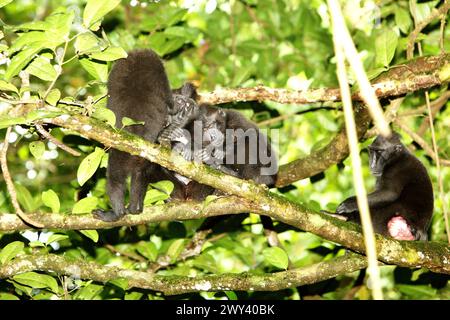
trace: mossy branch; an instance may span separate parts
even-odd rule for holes
[[[342,257],[314,264],[309,266],[291,270],[266,274],[258,274],[246,273],[234,274],[206,275],[194,277],[178,276],[165,276],[152,273],[123,269],[117,267],[103,266],[93,262],[79,261],[70,261],[60,256],[52,254],[45,255],[26,255],[18,257],[0,268],[0,278],[8,278],[20,273],[35,271],[54,272],[59,275],[63,275],[105,283],[118,278],[127,280],[129,288],[142,288],[162,292],[167,295],[172,295],[192,292],[207,291],[274,291],[314,283],[335,277],[339,275],[359,270],[366,267],[366,258],[356,254],[348,254]]]

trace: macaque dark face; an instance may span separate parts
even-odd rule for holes
[[[371,173],[375,176],[381,176],[387,166],[391,163],[395,162],[400,155],[405,151],[404,147],[400,141],[398,134],[394,133],[391,137],[387,138],[380,136],[377,137],[372,144],[368,147],[369,151],[369,161]]]

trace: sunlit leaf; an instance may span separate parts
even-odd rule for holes
[[[97,208],[98,202],[98,198],[96,197],[87,197],[80,200],[76,203],[75,204],[72,209],[72,214],[80,214],[89,213],[93,210]]]
[[[53,293],[58,293],[58,285],[56,280],[52,277],[48,275],[36,273],[37,272],[28,272],[19,274],[12,277],[13,280],[21,284],[35,288],[46,288],[50,289]]]
[[[77,177],[78,183],[79,183],[81,187],[96,171],[100,164],[101,160],[105,153],[103,149],[96,147],[95,151],[93,152],[83,159],[78,168],[77,173]]]
[[[174,241],[173,241],[169,247],[167,251],[167,255],[171,258],[171,261],[172,263],[176,261],[176,260],[183,250],[185,245],[185,240],[183,239],[178,239]]]
[[[83,14],[83,23],[86,27],[90,28],[94,23],[98,21],[110,11],[114,9],[120,2],[120,0],[88,0],[85,8]]]
[[[107,81],[108,69],[106,62],[97,61],[93,61],[87,58],[83,58],[79,60],[83,68],[93,77],[98,80],[105,82]]]
[[[15,241],[6,245],[0,252],[0,264],[6,264],[23,251],[24,247],[24,243],[19,241]]]
[[[280,269],[287,269],[288,265],[288,257],[285,251],[282,249],[278,247],[270,247],[272,248],[268,248],[264,249],[263,253],[265,260],[267,263]]]
[[[58,89],[54,88],[56,89],[52,89],[48,94],[46,98],[46,102],[53,106],[57,106],[56,105],[59,100],[61,96],[61,92]]]
[[[93,59],[104,61],[112,61],[127,57],[127,54],[122,48],[118,47],[110,47],[100,52],[94,52],[89,55]]]
[[[29,148],[32,155],[38,160],[42,157],[45,151],[45,144],[41,141],[34,141],[29,144]]]
[[[60,207],[60,201],[58,195],[51,189],[48,190],[43,192],[42,193],[42,200],[45,206],[51,208],[52,212],[55,213],[59,213]]]
[[[94,242],[97,243],[99,238],[98,232],[95,230],[80,230],[80,234],[81,233],[90,239]]]

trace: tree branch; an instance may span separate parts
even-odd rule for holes
[[[173,202],[162,205],[156,205],[145,208],[143,213],[139,215],[128,215],[116,222],[107,223],[94,218],[91,214],[77,215],[49,214],[33,213],[28,215],[34,219],[39,219],[46,229],[97,229],[121,226],[131,226],[165,221],[198,219],[221,215],[249,212],[268,216],[302,230],[314,233],[328,240],[339,243],[346,247],[358,252],[364,253],[363,237],[360,226],[354,223],[344,222],[340,220],[318,212],[314,212],[297,204],[293,204],[281,197],[280,208],[277,208],[266,199],[258,200],[259,204],[253,201],[233,196],[219,198],[207,204],[199,202]],[[439,273],[450,274],[450,247],[444,243],[416,241],[399,241],[376,234],[378,259],[388,264],[393,264],[406,267],[424,267]],[[0,232],[17,231],[31,228],[13,214],[0,214]],[[268,192],[268,198],[277,196]]]
[[[410,61],[402,65],[394,66],[371,83],[378,98],[382,98],[403,95],[407,93],[439,85],[449,80],[448,70],[444,72],[448,66],[450,59],[450,53],[438,56],[421,57]],[[281,89],[266,87],[261,85],[253,88],[236,88],[232,89],[222,88],[218,89],[213,92],[199,94],[199,102],[203,103],[216,104],[244,101],[272,101],[280,103],[303,104],[322,102],[334,102],[342,100],[338,88],[324,88],[305,90],[295,90]],[[361,95],[357,92],[351,98],[355,101],[362,101]]]
[[[445,55],[425,57],[418,58],[403,65],[393,67],[388,71],[379,76],[372,84],[378,97],[397,96],[410,92],[435,86],[444,84],[450,80],[450,54]],[[329,144],[305,157],[284,165],[280,166],[276,186],[280,187],[288,185],[296,181],[307,178],[324,171],[332,165],[339,163],[348,156],[349,150],[344,126],[342,127]],[[359,137],[361,138],[365,133],[371,120],[365,106],[361,104],[355,104],[355,120]],[[357,94],[352,97],[353,100],[360,100],[359,95]]]
[[[70,261],[60,256],[52,254],[45,255],[26,255],[15,259],[0,268],[0,278],[8,278],[20,273],[35,271],[54,272],[60,275],[72,276],[78,278],[92,280],[103,283],[119,278],[126,279],[128,283],[128,288],[140,288],[163,292],[167,295],[172,295],[192,292],[217,291],[274,291],[314,283],[335,277],[339,275],[359,270],[366,267],[366,258],[359,255],[350,254],[331,260],[296,269],[268,274],[257,275],[249,273],[212,275],[207,275],[195,277],[179,276],[163,276],[152,273],[123,269],[117,267],[103,266],[96,263],[84,261]]]

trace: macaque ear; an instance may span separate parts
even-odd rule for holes
[[[219,109],[219,114],[221,117],[225,117],[226,115],[225,111],[223,109]]]

